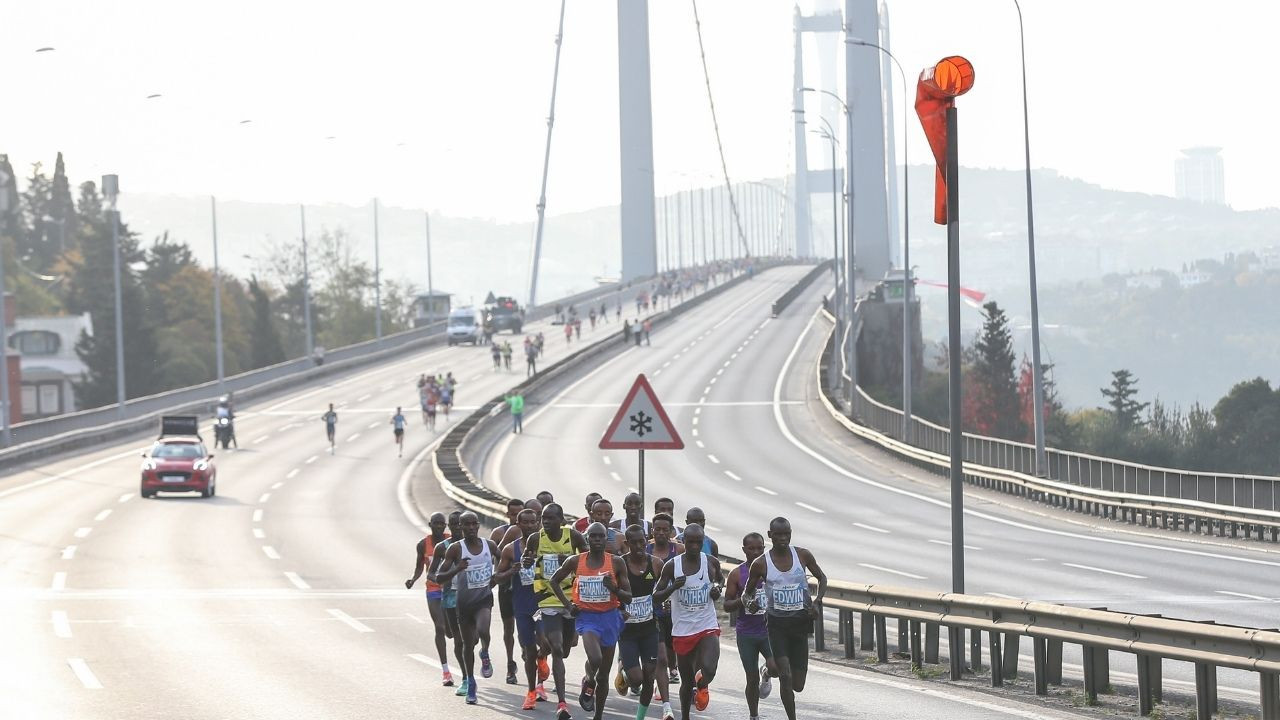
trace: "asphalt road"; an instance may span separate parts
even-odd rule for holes
[[[852,437],[816,401],[815,363],[830,325],[814,318],[822,289],[815,286],[778,319],[770,319],[764,303],[733,307],[711,323],[682,323],[654,334],[653,346],[626,353],[556,393],[526,419],[526,434],[498,443],[483,471],[486,485],[522,497],[549,485],[579,513],[585,493],[597,490],[616,502],[637,486],[637,452],[598,450],[598,440],[636,374],[645,372],[686,443],[685,450],[646,452],[646,498],[674,497],[681,520],[688,506],[701,506],[722,552],[736,553],[744,533],[765,530],[772,516],[791,518],[795,543],[813,549],[829,577],[859,582],[951,590],[950,492],[944,479],[899,462]],[[1276,625],[1280,553],[1268,546],[1143,530],[1050,509],[994,493],[966,488],[965,573],[969,592],[1264,627]],[[1222,671],[1223,694],[1256,702],[1256,676]],[[1167,662],[1166,683],[1169,688],[1187,690],[1194,678],[1190,668]],[[1137,672],[1128,657],[1113,658],[1113,672],[1122,683]]]

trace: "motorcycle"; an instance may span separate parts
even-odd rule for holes
[[[215,446],[216,449],[220,444],[224,450],[229,448],[234,439],[234,427],[233,422],[230,418],[222,417],[214,420]]]

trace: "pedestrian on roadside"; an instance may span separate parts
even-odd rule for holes
[[[650,345],[650,335],[652,327],[652,323],[651,319],[646,318],[643,323],[643,327],[644,341],[645,345]]]
[[[513,434],[522,433],[523,429],[522,424],[525,400],[523,396],[517,389],[506,394],[504,399],[509,407],[513,423]]]
[[[629,320],[623,320],[623,327],[622,331],[624,336],[624,345],[630,342],[631,338],[631,326]]]
[[[566,322],[564,325],[564,333],[566,341],[566,344],[570,344],[572,341],[573,330],[573,326],[572,322]]]

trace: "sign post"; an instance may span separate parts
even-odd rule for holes
[[[639,478],[638,491],[643,503],[645,495],[644,455],[646,449],[683,449],[684,444],[657,397],[644,374],[639,374],[599,443],[600,449],[638,449],[639,467]]]

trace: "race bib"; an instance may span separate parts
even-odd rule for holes
[[[610,592],[604,585],[603,581],[605,576],[599,575],[597,576],[579,576],[577,580],[578,584],[578,591],[579,599],[585,603],[608,603],[610,596]]]
[[[749,615],[764,615],[767,611],[767,594],[763,584],[757,587],[755,594],[755,602],[759,609],[753,613],[748,612]]]
[[[805,609],[806,586],[798,583],[790,584],[775,584],[771,589],[771,609],[777,612],[797,612]]]
[[[679,597],[681,605],[687,608],[696,609],[706,606],[710,601],[710,593],[711,585],[709,582],[701,585],[692,587],[687,585],[679,589]]]
[[[629,616],[625,623],[631,624],[647,622],[653,619],[654,615],[654,605],[652,595],[633,597],[632,602],[628,605],[627,610]]]
[[[493,568],[491,564],[487,563],[483,563],[476,566],[469,566],[466,570],[466,584],[468,589],[481,589],[489,587],[493,573]]]
[[[521,568],[519,571],[519,581],[522,586],[530,586],[533,584],[536,572],[536,568],[529,567],[531,568]]]
[[[558,554],[543,554],[541,560],[541,569],[543,578],[548,581],[553,577],[560,567],[561,563]]]

